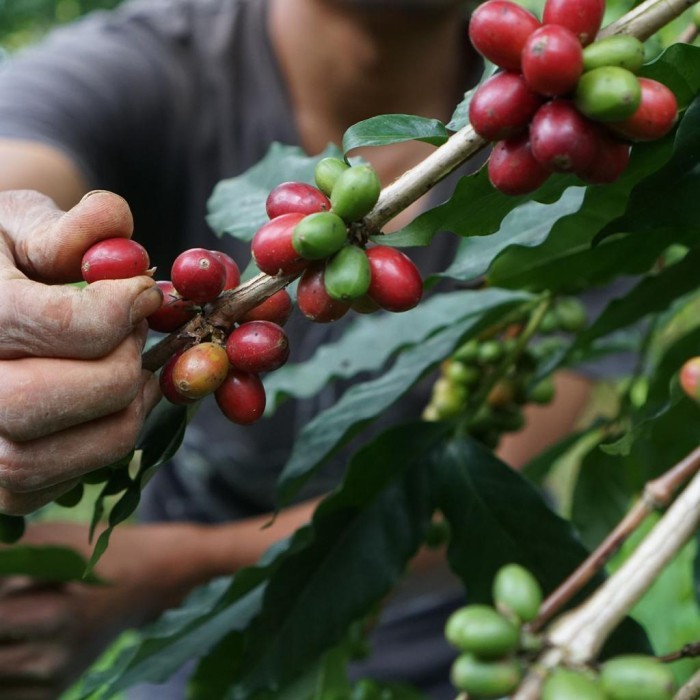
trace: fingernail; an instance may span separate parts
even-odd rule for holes
[[[86,193],[81,199],[80,202],[84,201],[88,198],[94,195],[99,194],[106,193],[110,192],[108,190],[100,189],[96,189]]]
[[[137,296],[132,304],[130,318],[131,322],[134,326],[159,309],[162,303],[162,293],[159,287],[154,284],[142,292]]]

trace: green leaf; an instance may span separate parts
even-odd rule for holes
[[[345,154],[356,148],[371,146],[381,146],[415,140],[438,146],[443,144],[448,139],[449,134],[445,126],[440,121],[423,117],[400,114],[390,114],[373,117],[360,122],[350,127],[343,136],[343,150]]]
[[[251,700],[259,690],[283,687],[316,661],[322,653],[342,640],[352,622],[362,617],[385,596],[404,574],[406,564],[419,548],[430,523],[435,503],[434,472],[429,455],[444,438],[445,425],[414,423],[388,430],[354,456],[342,486],[323,501],[316,510],[311,525],[296,534],[295,539],[306,531],[306,545],[284,560],[268,582],[262,611],[249,628],[243,657],[235,668],[240,671],[228,696],[231,700]]]
[[[286,365],[265,377],[265,387],[269,405],[273,407],[287,397],[308,397],[314,395],[333,379],[348,379],[360,373],[378,370],[400,349],[421,343],[434,332],[449,325],[474,303],[476,293],[472,291],[461,291],[432,296],[408,313],[361,316],[353,321],[339,341],[320,346],[309,360],[303,363]],[[488,293],[483,299],[489,304]],[[376,342],[380,336],[383,342]],[[371,347],[373,352],[366,352]]]
[[[141,465],[142,470],[158,466],[168,461],[177,451],[183,439],[188,421],[190,412],[186,406],[178,406],[162,399],[149,415],[142,430],[135,448],[142,450]]]
[[[465,92],[464,98],[457,106],[446,128],[452,131],[457,131],[465,127],[469,122],[468,114],[469,112],[469,106],[478,87],[495,73],[498,67],[484,59],[484,67],[481,78],[476,86]]]
[[[574,431],[532,459],[522,468],[521,473],[536,484],[541,484],[548,475],[556,463],[576,447],[586,436],[590,434],[590,429]]]
[[[258,228],[268,220],[265,209],[265,203],[270,190],[282,182],[293,181],[313,182],[313,172],[317,161],[326,156],[343,157],[337,146],[330,145],[321,153],[312,157],[307,156],[300,147],[289,146],[274,142],[263,159],[241,175],[219,182],[214,189],[208,203],[207,223],[218,236],[228,234],[245,241],[250,241]]]
[[[0,549],[0,576],[24,575],[44,581],[57,582],[79,581],[90,584],[103,583],[101,579],[93,574],[84,576],[86,561],[79,553],[66,547],[54,546],[42,546],[17,545]]]
[[[452,352],[459,342],[481,330],[501,314],[530,299],[527,295],[494,289],[471,293],[470,302],[465,301],[461,317],[453,319],[450,324],[418,345],[411,347],[399,356],[395,364],[380,377],[353,386],[330,408],[314,417],[298,435],[290,456],[278,481],[278,504],[287,504],[300,487],[326,459],[332,455],[404,394],[431,369]]]

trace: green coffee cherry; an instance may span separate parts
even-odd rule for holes
[[[62,507],[71,508],[77,505],[82,499],[84,492],[84,488],[83,483],[78,483],[75,487],[55,499],[55,502]]]
[[[445,630],[446,639],[454,646],[464,652],[472,653],[483,659],[501,658],[516,649],[519,637],[519,628],[493,608],[485,605],[469,605],[455,611],[448,619]]]
[[[643,43],[635,37],[628,35],[615,35],[593,42],[583,49],[584,71],[590,71],[601,67],[613,66],[626,69],[634,73],[638,72],[644,62],[645,55]]]
[[[641,100],[641,89],[640,84],[636,76],[628,70],[613,66],[608,66],[594,69],[582,75],[577,85],[574,100],[577,109],[583,114],[594,121],[605,122],[615,122],[624,120],[631,116],[638,108]]]
[[[0,542],[6,544],[12,544],[16,542],[23,536],[26,526],[24,516],[16,516],[0,514]]]
[[[573,297],[562,297],[557,302],[554,309],[554,313],[558,322],[558,327],[562,330],[569,332],[577,332],[583,329],[587,322],[587,311],[585,306],[580,300]]]
[[[332,257],[325,268],[324,277],[324,284],[328,295],[337,300],[348,301],[362,297],[367,291],[370,284],[371,274],[369,261],[364,250],[354,245],[347,245]]]
[[[498,362],[503,357],[504,351],[504,346],[502,342],[497,340],[486,340],[479,344],[477,358],[480,363],[485,364],[492,364]]]
[[[528,570],[521,566],[513,563],[504,566],[498,571],[494,580],[492,593],[494,601],[499,611],[508,616],[514,616],[522,622],[528,622],[536,617],[543,599],[542,589],[536,579]]]
[[[468,395],[468,391],[465,387],[452,383],[443,376],[434,383],[431,404],[437,412],[439,419],[445,419],[453,417],[459,414],[465,406]]]
[[[292,238],[292,246],[300,256],[308,260],[314,260],[323,259],[332,255],[341,249],[347,241],[347,229],[344,221],[338,216],[330,212],[316,212],[306,216],[294,227]]]
[[[317,162],[314,171],[314,178],[316,185],[326,196],[330,196],[334,185],[341,173],[351,167],[344,161],[334,157],[326,157]]]
[[[541,320],[538,329],[541,334],[550,334],[559,331],[559,321],[553,309],[550,308],[544,315]]]
[[[479,369],[479,368],[469,364],[452,360],[447,366],[444,373],[449,380],[467,387],[471,387],[478,383],[483,373]]]
[[[675,690],[675,679],[670,669],[660,661],[654,657],[642,655],[624,655],[612,659],[603,664],[600,676],[602,687],[608,700],[669,700],[673,697]]]
[[[554,398],[556,391],[555,383],[552,377],[546,377],[541,380],[532,388],[528,394],[528,398],[532,403],[544,405],[550,403]]]
[[[350,167],[339,175],[333,187],[330,197],[333,212],[347,222],[358,221],[371,211],[378,200],[381,188],[379,179],[374,169],[368,165],[359,165]]]
[[[475,339],[470,339],[458,348],[453,355],[454,360],[467,364],[477,361],[479,350],[479,342]]]
[[[606,700],[606,696],[596,681],[579,672],[562,668],[557,668],[547,677],[543,685],[541,700]]]
[[[496,661],[483,661],[471,654],[461,654],[454,662],[451,669],[451,682],[458,690],[466,692],[471,696],[477,696],[481,698],[500,698],[514,691],[519,685],[522,675],[520,664],[514,659],[507,659]]]

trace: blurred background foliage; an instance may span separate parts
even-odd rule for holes
[[[103,9],[110,9],[119,4],[122,0],[0,0],[0,46],[5,52],[14,50],[37,40],[51,28],[56,25],[69,22],[91,11]]]

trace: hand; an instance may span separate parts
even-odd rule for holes
[[[0,700],[53,700],[76,679],[121,631],[148,621],[167,607],[177,604],[189,588],[209,576],[198,570],[198,560],[194,551],[202,537],[200,528],[184,525],[122,526],[112,533],[109,547],[97,566],[97,574],[107,581],[107,585],[93,586],[79,583],[48,584],[21,577],[0,578]],[[87,527],[64,523],[46,523],[29,528],[22,544],[69,546],[82,552],[87,558],[91,550],[87,540]]]
[[[147,330],[143,319],[159,307],[162,298],[151,277],[141,276],[126,280],[96,282],[83,289],[61,283],[79,280],[82,255],[94,242],[108,237],[130,237],[134,225],[126,201],[114,194],[98,191],[90,194],[68,212],[59,211],[49,198],[32,191],[0,192],[0,410],[0,512],[18,515],[33,511],[71,488],[81,474],[116,461],[131,451],[146,414],[160,398],[156,380],[141,369],[140,356]]]

